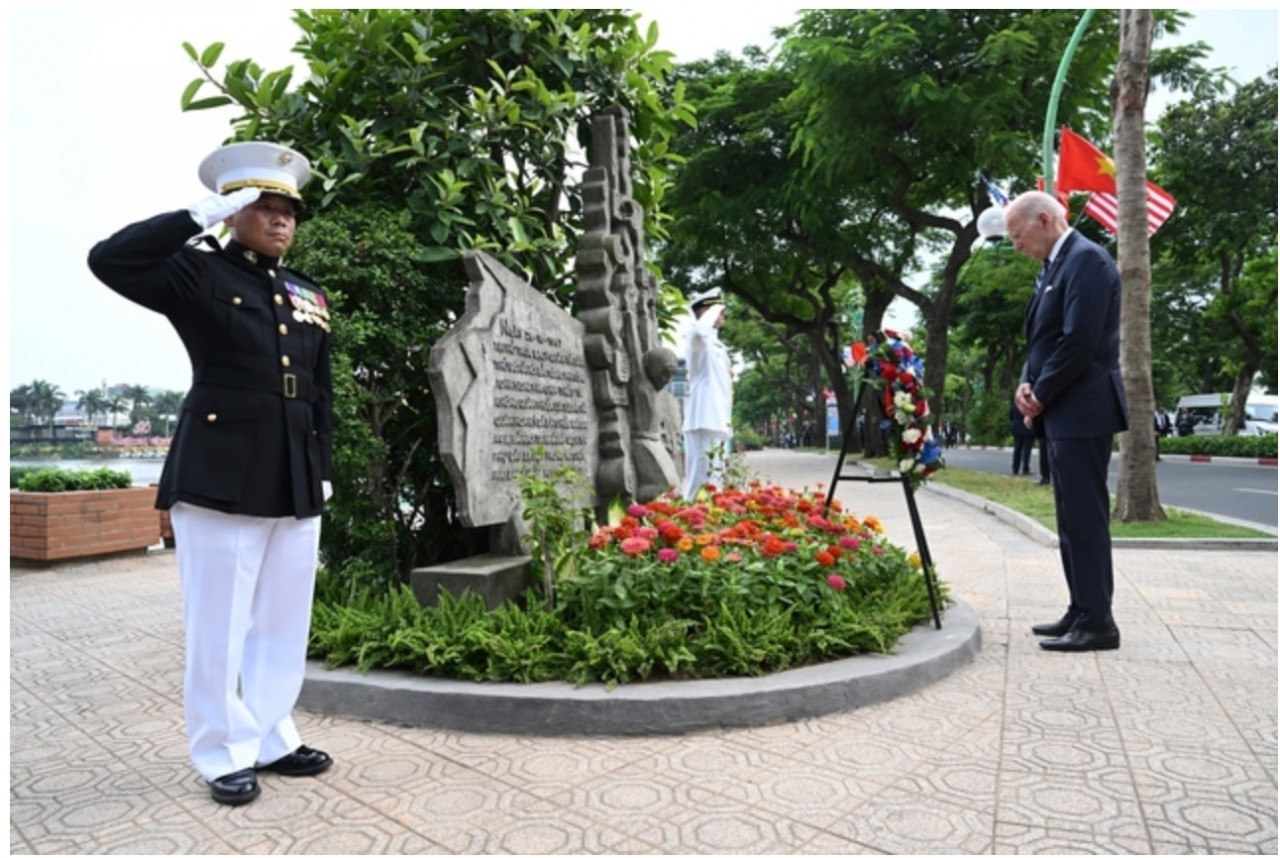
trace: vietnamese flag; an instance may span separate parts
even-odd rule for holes
[[[1056,189],[1063,192],[1072,191],[1095,191],[1115,194],[1116,190],[1114,162],[1084,138],[1064,127],[1061,131]]]

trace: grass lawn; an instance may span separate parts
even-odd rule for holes
[[[1039,485],[1037,480],[999,475],[948,467],[936,473],[931,480],[980,496],[1032,518],[1055,533],[1057,528],[1051,487]],[[1119,523],[1112,521],[1110,530],[1113,538],[1156,538],[1165,539],[1188,538],[1273,538],[1270,534],[1250,528],[1219,522],[1206,516],[1166,509],[1167,520],[1163,522]],[[887,460],[876,464],[881,468],[888,464]]]

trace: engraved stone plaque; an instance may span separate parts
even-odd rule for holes
[[[547,473],[567,463],[584,476],[585,485],[594,486],[598,460],[598,424],[584,352],[584,326],[486,253],[475,251],[465,254],[464,263],[470,283],[465,314],[431,349],[429,375],[437,408],[440,450],[455,487],[462,521],[469,527],[502,524],[520,517],[520,498],[515,476],[522,470],[540,465]],[[595,498],[575,498],[578,502],[595,505]]]

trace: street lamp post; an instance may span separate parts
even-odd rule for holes
[[[1045,189],[1051,196],[1054,192],[1053,163],[1053,147],[1056,115],[1061,94],[1070,63],[1088,25],[1096,10],[1089,9],[1085,11],[1070,40],[1061,60],[1051,92],[1045,119],[1042,153]]]

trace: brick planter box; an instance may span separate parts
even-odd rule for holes
[[[155,508],[156,491],[155,487],[134,487],[125,489],[61,492],[53,493],[10,491],[10,559],[47,562],[113,554],[150,547],[161,541],[160,519]]]

